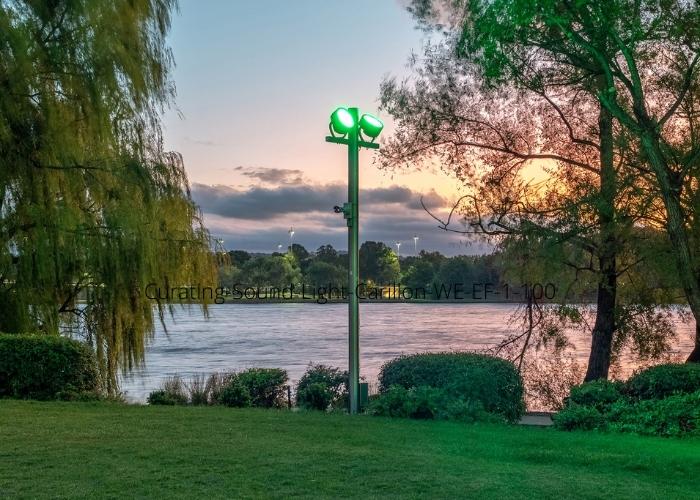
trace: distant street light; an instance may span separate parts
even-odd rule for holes
[[[295,233],[293,227],[290,227],[289,232],[288,230],[290,241],[289,249],[290,253],[292,253],[293,247],[293,237]]]
[[[397,248],[397,257],[400,257],[400,250],[401,242],[397,241],[395,244]]]
[[[359,148],[379,149],[379,144],[373,142],[383,129],[383,123],[377,118],[366,113],[360,117],[358,108],[336,108],[331,115],[329,125],[330,135],[325,138],[327,142],[348,145],[348,201],[341,206],[333,209],[338,213],[342,213],[347,221],[348,231],[348,250],[349,258],[348,275],[349,309],[349,388],[350,414],[357,414],[360,406],[359,363],[359,306],[357,292],[359,277],[359,206],[358,202],[359,180]],[[366,142],[365,138],[372,139]]]
[[[279,254],[280,252],[281,254],[281,250],[283,246],[282,244],[278,244],[277,246]]]
[[[413,238],[414,242],[414,249],[415,255],[418,255],[417,247],[417,243],[419,239],[420,238],[416,235],[415,234]]]

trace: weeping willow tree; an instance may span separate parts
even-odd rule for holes
[[[188,182],[179,154],[163,152],[158,118],[175,94],[170,74],[174,62],[165,41],[176,2],[172,0],[116,0],[102,3],[89,0],[0,0],[0,267],[0,331],[57,334],[65,323],[77,320],[96,351],[107,391],[116,392],[118,370],[128,370],[143,361],[145,343],[154,332],[154,322],[168,312],[166,303],[155,303],[144,294],[148,283],[164,288],[194,284],[206,286],[215,284],[215,269],[209,245],[209,236],[189,192]]]

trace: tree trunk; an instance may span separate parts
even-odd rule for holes
[[[698,325],[700,321],[700,275],[694,259],[698,257],[692,253],[688,236],[686,232],[686,223],[680,199],[681,193],[681,188],[677,180],[672,176],[672,172],[662,154],[658,142],[651,133],[649,132],[642,135],[642,144],[656,177],[667,216],[666,227],[673,249],[680,280],[690,308],[696,322],[695,348],[688,358],[687,362],[700,362],[700,329]]]
[[[615,205],[617,190],[613,151],[613,119],[609,110],[601,105],[598,117],[600,145],[600,200],[598,212],[601,241],[598,253],[600,272],[598,284],[596,318],[592,334],[591,349],[585,382],[602,378],[607,379],[611,360],[613,338],[616,327],[615,323],[617,282],[617,272],[616,265],[617,247]],[[605,80],[601,78],[598,85],[605,86]]]
[[[699,322],[696,317],[696,328],[695,345],[693,350],[685,362],[689,363],[700,363],[700,321]]]

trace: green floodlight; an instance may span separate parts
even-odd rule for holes
[[[363,114],[360,120],[359,125],[364,135],[365,135],[373,139],[377,137],[381,132],[383,128],[383,123],[379,119],[372,115],[368,114]]]
[[[345,107],[339,107],[331,114],[331,124],[332,130],[339,134],[344,135],[349,133],[356,125],[355,120],[351,113]]]

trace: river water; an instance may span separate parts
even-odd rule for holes
[[[347,304],[286,303],[248,304],[237,303],[210,306],[209,318],[204,318],[198,309],[177,308],[173,317],[166,320],[167,334],[159,324],[155,336],[146,349],[146,364],[121,380],[121,387],[129,401],[145,401],[149,392],[156,389],[166,377],[178,374],[184,377],[256,367],[276,367],[286,369],[292,381],[297,381],[310,362],[347,367]],[[361,374],[368,382],[374,382],[383,363],[403,353],[454,350],[479,350],[491,347],[520,328],[512,320],[517,304],[396,303],[361,303]],[[693,344],[694,324],[679,319],[675,322],[678,338],[673,350],[680,355],[689,353]],[[585,366],[590,349],[590,336],[571,332],[570,337],[576,359]]]

